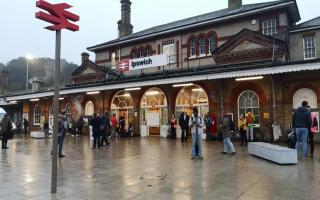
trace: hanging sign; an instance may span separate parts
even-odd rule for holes
[[[160,66],[167,65],[168,63],[168,59],[167,55],[163,54],[159,55],[158,55],[140,58],[134,59],[125,59],[120,61],[118,67],[120,72],[127,71],[143,69]]]

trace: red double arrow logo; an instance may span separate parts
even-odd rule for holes
[[[64,3],[56,4],[51,4],[45,1],[41,0],[40,0],[36,2],[36,6],[48,12],[49,13],[47,13],[40,11],[36,13],[36,18],[43,20],[52,24],[54,25],[50,26],[45,27],[50,30],[55,31],[63,29],[67,29],[73,31],[77,31],[79,30],[79,26],[75,24],[70,22],[71,21],[75,22],[79,21],[80,17],[66,10],[67,9],[73,7],[68,4]]]

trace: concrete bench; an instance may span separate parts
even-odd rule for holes
[[[32,138],[39,139],[45,138],[45,133],[42,131],[31,131],[30,135]]]
[[[291,149],[289,148],[262,142],[250,142],[248,145],[248,150],[249,154],[257,156],[274,162],[280,164],[297,164],[297,153],[295,149]]]

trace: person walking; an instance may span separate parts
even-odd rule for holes
[[[125,113],[123,113],[121,117],[120,115],[119,122],[119,132],[121,136],[125,134],[125,123],[126,125],[125,117]]]
[[[104,115],[101,116],[101,122],[102,124],[100,126],[101,136],[101,140],[100,145],[103,146],[104,146],[104,143],[106,143],[106,146],[109,145],[108,139],[107,138],[107,134],[110,130],[111,127],[110,122],[109,116],[108,112],[105,112]]]
[[[59,117],[58,126],[58,154],[60,155],[57,155],[61,158],[65,157],[66,156],[62,153],[64,141],[64,138],[66,134],[67,128],[67,121],[64,115],[60,115]]]
[[[25,118],[23,119],[24,129],[24,134],[27,134],[28,130],[29,124],[28,120]]]
[[[12,128],[12,124],[10,120],[8,115],[6,114],[5,114],[1,122],[1,127],[2,143],[2,149],[9,149],[8,145],[7,147],[8,140],[10,136],[12,133],[11,134]]]
[[[300,143],[302,143],[302,160],[304,160],[306,158],[307,154],[307,145],[308,129],[312,128],[311,127],[311,114],[309,110],[307,109],[308,103],[307,101],[303,101],[302,104],[302,106],[297,109],[294,113],[292,119],[292,124],[294,129],[295,129],[297,140],[296,145],[297,155],[299,158],[299,151]]]
[[[316,113],[312,112],[311,111],[311,107],[309,106],[307,107],[309,111],[311,114],[311,126],[309,130],[308,128],[308,135],[310,146],[310,157],[313,158],[314,152],[314,134],[318,132],[318,121],[316,115]]]
[[[231,121],[229,116],[225,115],[223,118],[221,128],[222,128],[222,132],[224,145],[224,149],[222,153],[223,154],[228,154],[229,149],[231,151],[231,155],[235,155],[236,153],[233,143],[232,144],[231,139],[232,133],[230,129],[231,125]]]
[[[100,142],[100,131],[101,133],[100,129],[102,124],[101,120],[97,115],[97,113],[94,113],[93,115],[93,119],[91,120],[91,124],[93,128],[92,127],[93,131],[93,136],[94,138],[93,145],[92,149],[95,149],[97,145],[99,149],[101,145]]]
[[[188,135],[189,123],[189,116],[184,112],[183,111],[179,117],[179,124],[181,128],[181,142],[187,142]]]
[[[201,116],[199,115],[198,110],[196,107],[194,107],[192,116],[190,117],[189,124],[190,128],[191,126],[192,140],[192,155],[191,159],[195,159],[196,154],[195,147],[197,143],[198,145],[199,150],[198,155],[200,160],[204,159],[203,158],[202,145],[202,138],[204,122]]]
[[[255,120],[254,115],[250,112],[248,112],[246,116],[246,117],[245,121],[246,119],[247,131],[247,137],[249,142],[252,142],[254,139],[253,124]]]
[[[82,114],[77,121],[77,134],[81,136],[82,136],[83,132],[84,120]]]
[[[116,114],[114,113],[111,118],[110,120],[111,128],[111,134],[112,138],[116,138],[117,137],[116,133],[117,125],[118,127],[118,122],[116,116]]]
[[[241,146],[245,146],[243,145],[247,146],[248,141],[247,139],[246,128],[247,130],[246,122],[245,118],[243,114],[242,113],[239,117],[238,124],[240,134],[241,142]]]
[[[170,122],[171,132],[170,137],[171,139],[175,139],[176,137],[176,127],[177,121],[174,114],[173,115],[172,113]]]

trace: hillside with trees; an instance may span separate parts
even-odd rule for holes
[[[9,86],[8,91],[20,91],[25,89],[26,81],[26,77],[27,61],[29,65],[29,73],[28,77],[29,81],[29,88],[31,88],[31,84],[32,80],[36,79],[45,82],[40,86],[49,88],[53,86],[54,66],[55,62],[52,58],[36,58],[32,60],[28,61],[23,57],[22,57],[9,61],[5,67],[9,72]],[[64,85],[72,83],[71,74],[78,66],[78,65],[68,62],[62,58],[61,62],[60,77],[60,85]],[[0,63],[0,67],[2,66]]]

